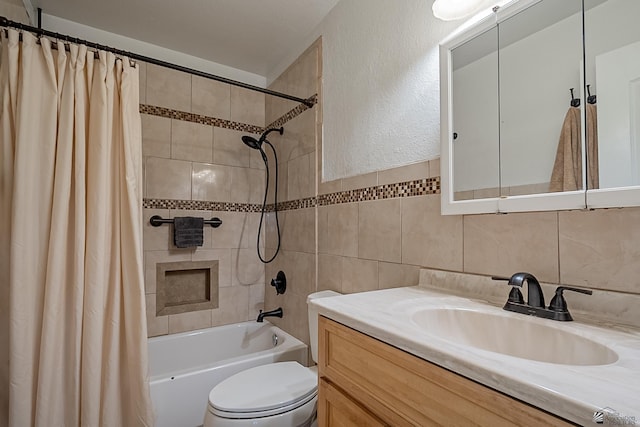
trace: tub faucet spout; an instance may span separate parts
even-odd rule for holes
[[[283,316],[283,311],[281,307],[278,308],[270,311],[264,312],[261,310],[257,318],[257,322],[263,322],[264,317],[277,317],[282,318]]]

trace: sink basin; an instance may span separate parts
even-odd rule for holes
[[[544,325],[525,316],[521,318],[494,313],[462,309],[426,309],[412,315],[412,321],[430,334],[459,344],[505,355],[542,362],[567,365],[603,365],[612,363],[618,360],[617,354],[606,346],[582,336],[554,327]]]

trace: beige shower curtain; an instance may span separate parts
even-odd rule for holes
[[[31,34],[10,30],[3,31],[0,70],[0,164],[0,236],[0,288],[2,332],[0,336],[1,409],[9,414],[0,420],[12,426],[151,426],[153,422],[147,375],[147,354],[141,242],[141,144],[138,96],[138,69],[102,50],[97,57],[84,46],[71,45],[68,53],[59,41],[55,50],[48,39],[39,40]]]

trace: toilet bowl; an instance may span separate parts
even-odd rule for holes
[[[214,387],[209,394],[208,404],[203,427],[242,427],[246,426],[263,427],[287,427],[310,426],[315,424],[317,399],[318,372],[316,366],[306,367],[296,362],[278,362],[252,368],[231,376]],[[318,340],[317,333],[318,315],[317,310],[308,308],[310,344],[313,361],[317,363],[317,352]],[[332,291],[321,291],[308,296],[307,303],[312,299],[341,295]]]

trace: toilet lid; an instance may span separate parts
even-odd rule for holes
[[[209,403],[211,407],[221,411],[236,413],[259,412],[268,411],[290,405],[314,395],[317,390],[317,375],[314,370],[303,366],[296,362],[281,362],[255,367],[241,372],[226,379],[213,388],[209,394]]]

